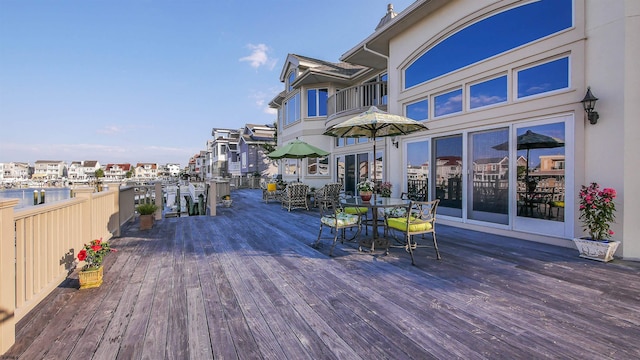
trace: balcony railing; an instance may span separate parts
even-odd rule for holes
[[[369,108],[371,106],[382,106],[387,105],[387,82],[372,82],[340,90],[328,98],[327,103],[327,111],[328,119],[341,113],[356,110]]]

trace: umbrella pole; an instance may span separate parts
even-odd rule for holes
[[[375,136],[373,139],[373,158],[374,172],[373,176],[374,188],[373,194],[374,202],[375,203],[377,199],[377,194],[375,190],[376,182],[377,165],[376,154],[376,149]]]

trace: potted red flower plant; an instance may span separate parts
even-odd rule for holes
[[[82,289],[98,287],[102,284],[103,274],[103,268],[102,264],[105,256],[109,253],[117,250],[110,247],[109,243],[100,239],[92,240],[89,244],[85,244],[83,249],[77,255],[79,261],[84,262],[83,266],[79,273],[80,287]]]
[[[615,252],[620,242],[609,240],[615,234],[610,225],[615,221],[615,205],[614,200],[617,195],[615,189],[609,188],[600,189],[600,186],[595,182],[587,186],[582,186],[579,195],[580,199],[579,206],[579,218],[583,225],[583,231],[588,232],[589,236],[585,237],[575,238],[574,242],[580,252],[580,256],[587,258],[606,262],[612,260]]]

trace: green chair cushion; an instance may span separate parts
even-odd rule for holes
[[[407,209],[405,208],[385,208],[384,210],[384,214],[388,217],[399,218],[406,217],[407,213]]]
[[[337,222],[337,226],[340,227],[357,224],[359,220],[359,216],[350,214],[342,213],[336,213],[338,214],[324,216],[321,218],[321,222],[326,225],[332,227],[336,227],[336,220]]]
[[[427,221],[415,219],[409,223],[409,231],[411,232],[428,231],[432,229],[432,223]],[[389,227],[402,231],[407,231],[407,218],[388,218],[387,223]]]
[[[365,214],[368,212],[368,208],[366,207],[346,207],[343,209],[345,214]]]

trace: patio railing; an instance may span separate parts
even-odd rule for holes
[[[14,199],[0,199],[0,289],[0,354],[4,353],[15,342],[15,324],[22,318],[63,281],[73,269],[77,252],[90,240],[100,238],[107,240],[114,236],[120,236],[120,227],[134,217],[134,188],[129,187],[108,191],[95,193],[93,188],[73,189],[75,197],[63,201],[15,210],[18,200]]]
[[[387,82],[372,82],[365,84],[342,89],[337,92],[328,98],[327,103],[327,116],[329,119],[334,116],[338,115],[343,112],[347,112],[355,110],[367,109],[371,106],[382,106],[387,104]]]

